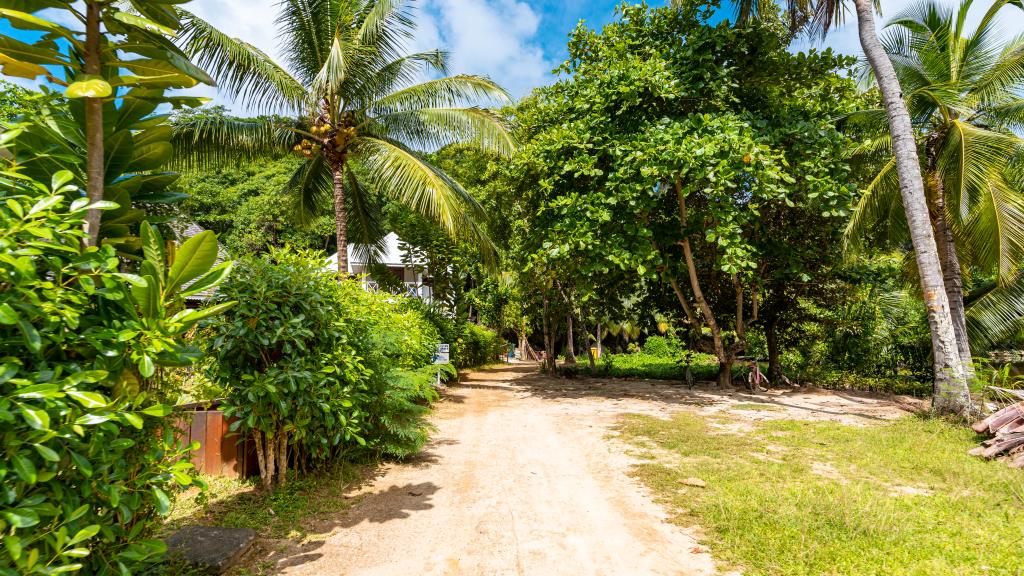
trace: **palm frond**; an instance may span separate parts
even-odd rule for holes
[[[237,101],[245,102],[250,108],[265,113],[289,113],[299,110],[306,98],[306,90],[299,82],[264,53],[255,47],[241,40],[230,37],[192,13],[180,10],[182,24],[180,39],[183,50],[202,68],[215,78],[221,91]]]
[[[479,108],[426,108],[388,114],[374,119],[373,124],[369,126],[371,133],[376,132],[387,137],[415,144],[424,149],[437,149],[454,143],[470,143],[484,150],[493,151],[509,157],[515,149],[515,144],[503,119],[492,111]]]
[[[289,181],[286,191],[292,198],[296,220],[300,226],[307,226],[317,217],[329,211],[333,205],[333,177],[325,160],[322,155],[316,154],[308,161],[300,165],[293,174]]]
[[[971,302],[966,311],[966,322],[968,335],[973,347],[989,348],[1008,338],[1024,329],[1024,279],[1019,278],[1004,287],[994,286]]]
[[[369,185],[379,193],[397,200],[417,213],[435,221],[453,236],[468,235],[473,239],[484,254],[495,254],[496,250],[480,224],[487,220],[483,210],[475,199],[445,173],[399,142],[381,137],[359,137],[352,147],[359,152],[353,156],[353,160],[358,162]]]
[[[377,196],[371,193],[362,186],[356,173],[348,167],[345,171],[346,211],[348,216],[347,225],[350,239],[355,253],[362,261],[369,265],[377,264],[387,249],[385,239],[387,232],[383,226],[382,212]]]
[[[280,10],[275,23],[279,32],[284,57],[287,65],[304,85],[310,85],[327,60],[337,27],[342,24],[332,12],[337,12],[341,3],[351,6],[356,3],[351,0],[282,0],[279,5]],[[351,19],[351,10],[344,11]]]
[[[173,123],[172,143],[175,149],[173,162],[179,167],[185,169],[204,169],[214,167],[222,164],[281,157],[296,137],[284,120],[274,117],[264,117],[253,119],[241,119],[218,114],[198,114],[193,116],[178,117]]]
[[[879,236],[892,242],[902,241],[906,235],[906,225],[895,162],[893,157],[879,172],[866,188],[854,209],[843,235],[844,252],[854,253],[861,247],[866,239]]]
[[[512,102],[508,92],[489,79],[473,75],[457,75],[427,81],[395,92],[378,100],[369,106],[369,111],[376,115],[426,108],[445,108],[487,103],[506,104]]]

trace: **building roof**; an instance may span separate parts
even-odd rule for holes
[[[400,248],[401,239],[394,233],[388,233],[383,240],[384,249],[377,260],[377,264],[399,267],[405,266],[404,260],[406,252]],[[352,266],[366,266],[365,252],[362,245],[354,244],[348,244],[347,248],[349,268],[348,272],[353,272]],[[327,267],[335,267],[337,260],[337,252],[324,259]],[[426,264],[419,259],[415,259],[416,264]]]

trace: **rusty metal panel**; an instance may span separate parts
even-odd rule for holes
[[[223,439],[222,430],[223,414],[219,411],[208,411],[203,413],[206,419],[206,425],[204,463],[204,471],[208,474],[219,474],[222,467],[222,443]]]
[[[207,447],[207,440],[206,433],[207,423],[206,412],[192,412],[192,419],[190,431],[190,441],[199,441],[199,448],[193,452],[191,459],[197,470],[202,473],[206,471],[205,464],[206,462],[205,455]]]

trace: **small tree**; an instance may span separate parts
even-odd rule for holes
[[[0,64],[5,74],[30,79],[42,78],[65,89],[64,94],[73,101],[76,114],[72,122],[79,125],[83,138],[72,138],[67,125],[54,128],[65,138],[56,142],[73,148],[72,157],[80,155],[81,148],[85,148],[85,183],[88,197],[94,204],[104,199],[112,164],[132,161],[131,150],[124,151],[125,142],[131,145],[131,132],[110,146],[111,129],[128,127],[104,118],[114,108],[135,120],[152,113],[162,102],[198,104],[200,100],[181,97],[164,97],[164,89],[188,88],[200,83],[214,84],[214,80],[193,64],[172,41],[180,27],[178,7],[182,1],[138,0],[115,2],[88,0],[80,3],[57,0],[25,3],[19,2],[0,11],[0,17],[8,21],[13,28],[42,33],[33,43],[26,43],[10,36],[0,36]],[[170,145],[150,145],[146,154],[135,158],[146,165],[139,170],[152,170],[170,158]],[[99,240],[101,209],[92,207],[86,216],[87,244],[96,245]],[[81,22],[82,28],[67,27],[62,22]],[[52,10],[63,11],[62,17],[57,18]]]

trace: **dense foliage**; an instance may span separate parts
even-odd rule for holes
[[[201,311],[181,310],[181,298],[192,290],[216,286],[226,268],[212,268],[211,237],[198,238],[180,247],[173,258],[166,257],[163,243],[152,229],[143,234],[149,240],[141,275],[124,274],[113,247],[83,248],[83,222],[90,205],[87,199],[70,200],[77,192],[71,172],[57,172],[49,187],[9,171],[0,176],[5,201],[0,206],[0,425],[5,453],[0,469],[3,486],[0,517],[5,545],[0,551],[0,572],[7,574],[42,574],[83,569],[92,574],[123,573],[143,562],[158,560],[165,549],[161,542],[149,539],[160,516],[167,514],[176,487],[194,483],[193,472],[164,417],[170,413],[162,375],[169,367],[189,365],[198,355],[182,338],[201,319],[231,305]],[[116,204],[103,204],[97,208],[117,210]]]
[[[240,304],[208,329],[207,345],[212,359],[211,378],[226,391],[225,413],[238,419],[233,427],[256,438],[264,484],[285,481],[288,467],[314,468],[341,457],[368,451],[378,455],[403,457],[416,451],[426,439],[425,406],[437,397],[431,384],[435,373],[422,370],[431,360],[440,337],[437,329],[420,310],[401,299],[365,291],[357,280],[339,280],[335,274],[325,271],[322,255],[274,248],[268,254],[243,259],[231,279],[219,290],[218,299],[237,300]]]

